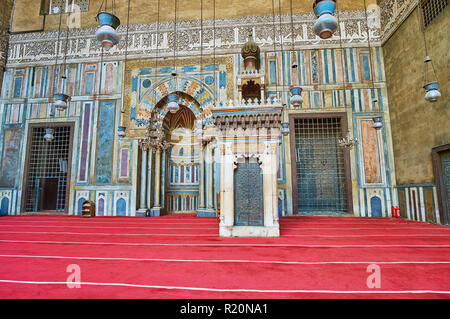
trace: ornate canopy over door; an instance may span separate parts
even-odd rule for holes
[[[235,189],[234,194],[235,216],[235,220],[234,224],[237,226],[263,226],[264,224],[263,182],[263,177],[260,165],[256,159],[247,157],[236,164],[237,167],[234,174],[234,183]]]
[[[261,106],[244,109],[222,107],[213,110],[213,118],[217,133],[217,143],[220,150],[220,217],[219,234],[223,237],[279,237],[277,178],[277,150],[280,142],[281,106]]]

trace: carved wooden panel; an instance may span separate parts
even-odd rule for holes
[[[406,203],[405,192],[403,189],[399,189],[398,192],[399,203],[400,215],[401,217],[405,218],[407,217],[406,208]]]
[[[430,222],[434,223],[435,222],[435,218],[434,211],[435,210],[433,202],[433,191],[430,189],[428,189],[424,191],[425,195],[425,204],[427,216],[427,221]]]
[[[264,226],[263,186],[263,178],[258,162],[246,159],[244,163],[238,163],[234,174],[234,200],[235,226]]]

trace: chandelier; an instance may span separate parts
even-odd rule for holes
[[[139,140],[139,144],[142,149],[151,150],[166,150],[170,148],[171,144],[167,140],[166,132],[162,126],[161,122],[158,121],[158,117],[155,110],[153,110],[144,138]]]

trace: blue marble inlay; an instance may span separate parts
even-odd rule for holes
[[[219,87],[221,88],[225,88],[226,86],[226,72],[220,72],[219,77]]]
[[[184,72],[191,72],[195,71],[196,67],[194,66],[184,66],[183,69]]]
[[[9,199],[5,197],[1,200],[0,211],[0,216],[9,214],[8,213],[9,203]]]
[[[94,78],[95,74],[91,72],[90,73],[86,73],[85,84],[85,93],[86,95],[90,95],[93,93],[94,89]]]
[[[379,197],[375,196],[371,198],[370,202],[372,214],[372,217],[382,217],[382,211],[381,200]]]
[[[150,87],[152,82],[148,79],[146,79],[142,82],[142,86],[145,88],[149,88]]]
[[[207,76],[205,79],[205,83],[209,85],[213,84],[214,82],[214,77],[212,76]]]
[[[14,81],[13,96],[14,97],[20,97],[21,93],[22,83],[23,77],[19,76],[21,77],[15,77]]]
[[[100,107],[98,121],[99,124],[98,129],[98,146],[96,166],[96,183],[111,183],[111,177],[113,154],[114,128],[114,115],[115,103],[111,101],[104,101],[100,103]]]
[[[171,73],[173,69],[172,67],[164,67],[160,68],[160,73]]]
[[[370,80],[370,70],[369,57],[367,56],[363,56],[363,70],[364,80]]]
[[[126,201],[122,198],[120,198],[117,202],[116,207],[117,207],[116,211],[116,215],[119,216],[126,216]]]
[[[79,198],[78,202],[78,206],[77,215],[81,215],[82,203],[83,205],[83,203],[86,199],[82,197],[83,198]]]
[[[269,64],[269,72],[270,70],[269,76],[270,80],[270,84],[276,84],[276,62],[274,61],[270,61]]]

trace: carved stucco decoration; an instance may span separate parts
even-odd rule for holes
[[[273,16],[255,16],[203,21],[203,38],[200,37],[200,20],[177,22],[177,48],[179,56],[189,56],[198,55],[202,46],[204,55],[238,53],[246,42],[250,31],[256,44],[264,51],[290,48],[293,42],[296,49],[328,47],[339,47],[342,42],[343,47],[358,46],[367,46],[366,21],[364,11],[344,11],[339,14],[342,30],[342,36],[337,31],[332,38],[325,40],[319,38],[311,31],[316,18],[313,13],[294,15],[294,36],[291,32],[291,15],[281,15],[281,23],[273,24]],[[59,47],[58,57],[63,58],[66,38],[66,31],[62,31],[60,37],[61,45],[56,45],[57,31],[51,32],[27,33],[11,35],[8,57],[8,66],[33,65],[47,65],[55,60],[57,47]],[[174,21],[160,23],[159,27],[160,33],[157,38],[157,23],[142,25],[129,25],[127,56],[132,59],[172,56],[174,48]],[[97,61],[101,56],[102,52],[100,44],[95,40],[95,28],[69,29],[67,49],[67,63]],[[114,60],[120,60],[124,58],[126,41],[120,41],[118,45],[107,52],[103,52],[103,61]],[[377,25],[371,25],[370,30],[370,38],[373,45],[380,44],[382,33]],[[118,32],[125,38],[126,26],[118,27]]]
[[[173,66],[173,61],[163,60],[148,59],[146,60],[132,60],[127,62],[125,74],[125,81],[124,112],[122,115],[124,119],[124,125],[129,128],[127,136],[131,138],[138,138],[143,137],[147,123],[140,125],[136,121],[130,120],[132,107],[136,110],[136,120],[145,120],[146,109],[139,109],[142,102],[138,102],[143,96],[136,96],[132,91],[132,76],[138,74],[141,69],[151,68],[155,68],[157,63],[158,68]],[[192,103],[186,104],[194,113],[198,119],[204,120],[207,125],[210,121],[211,115],[211,111],[215,104],[215,99],[214,95],[219,93],[213,90],[208,90],[208,98],[200,99],[196,105]],[[160,89],[167,82],[173,80],[169,73],[166,78],[162,78],[159,82],[149,89],[149,93],[145,94],[152,100],[149,104],[148,114],[150,114],[152,107],[165,97],[164,93],[167,88]],[[209,57],[203,59],[203,65],[214,64],[218,65],[219,71],[223,70],[228,74],[233,74],[233,58],[230,56],[213,58]],[[187,79],[186,82],[192,85],[180,86],[177,90],[192,96],[193,85],[199,88],[203,87],[207,87],[201,75],[194,79]],[[176,59],[176,67],[187,66],[198,66],[200,62],[200,57],[194,57],[196,58]],[[226,96],[229,97],[233,96],[234,80],[234,76],[226,76]],[[160,108],[158,114],[162,119],[168,111],[163,108]],[[180,84],[183,82],[181,78]]]

